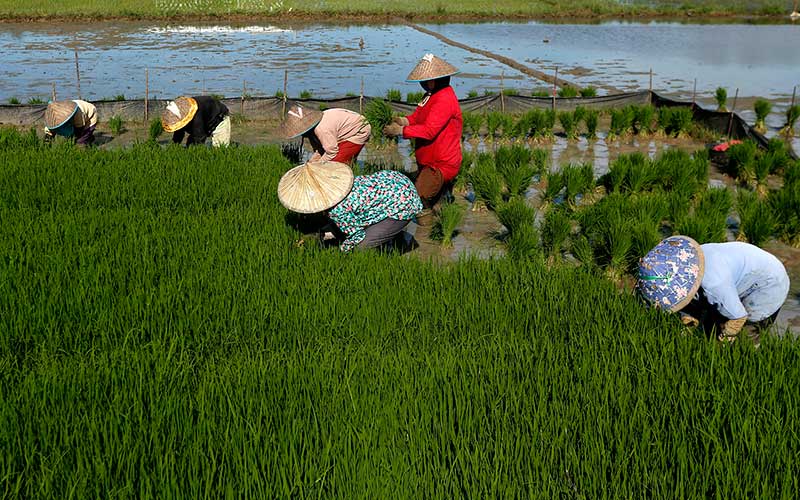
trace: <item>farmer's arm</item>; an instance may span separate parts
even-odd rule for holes
[[[409,118],[410,125],[403,127],[403,138],[419,138],[428,140],[432,140],[442,131],[453,116],[450,106],[445,105],[440,108],[432,109],[429,113],[426,120],[421,123],[415,123]]]

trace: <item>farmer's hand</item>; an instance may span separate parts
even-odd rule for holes
[[[722,332],[718,339],[730,342],[734,341],[746,322],[747,318],[745,316],[744,318],[734,319],[726,321],[723,325]]]
[[[696,318],[688,314],[683,313],[680,318],[682,322],[685,326],[692,327],[697,327],[699,324],[699,320]]]
[[[401,116],[396,116],[392,118],[392,123],[398,124],[402,126],[406,126],[410,124],[409,120],[405,117]]]
[[[403,127],[402,125],[395,123],[391,123],[386,125],[383,130],[383,134],[388,137],[394,137],[402,135]]]

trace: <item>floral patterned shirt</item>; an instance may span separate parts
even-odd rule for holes
[[[339,248],[346,253],[356,247],[365,237],[365,228],[388,218],[399,220],[409,220],[423,209],[422,203],[412,182],[400,172],[384,170],[368,175],[355,177],[352,189],[346,198],[329,211],[329,216],[346,236]]]

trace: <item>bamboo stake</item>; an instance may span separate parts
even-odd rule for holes
[[[505,112],[504,97],[504,70],[501,71],[500,82],[500,96],[501,112]]]
[[[648,99],[648,104],[652,104],[652,98],[653,88],[652,84],[653,80],[653,73],[652,66],[649,71],[649,85],[648,90],[649,88]]]
[[[246,80],[243,80],[243,88],[241,97],[240,108],[240,114],[244,116],[244,105],[246,90]]]
[[[146,124],[149,120],[149,69],[145,68],[145,102],[144,117],[144,121]]]
[[[556,107],[557,84],[558,76],[558,66],[556,66],[555,69],[555,74],[553,82],[552,101],[552,110],[555,111]]]
[[[55,82],[52,82],[52,90],[51,97],[52,97],[51,101],[54,102],[57,100],[56,95],[56,86]]]
[[[727,134],[728,139],[730,140],[730,138],[732,127],[733,118],[736,107],[738,97],[738,93],[739,89],[737,87],[735,94],[733,105],[733,106],[730,112]]]
[[[360,93],[359,102],[359,114],[363,114],[363,110],[364,90],[364,79],[362,76],[361,81]]]
[[[694,82],[692,98],[692,101],[693,107],[696,103],[696,86],[697,80],[695,77]]]
[[[287,98],[288,78],[288,71],[289,70],[285,69],[284,74],[283,98],[282,109],[282,113],[281,115],[282,119],[285,115],[286,111]]]
[[[75,65],[76,71],[76,75],[77,91],[78,99],[81,99],[80,73],[79,64],[78,51],[76,47],[74,50]]]
[[[791,101],[791,105],[789,106],[793,107],[795,105],[795,101],[796,95],[797,86],[794,86],[793,91],[792,99]]]

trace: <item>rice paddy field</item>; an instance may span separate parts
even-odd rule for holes
[[[727,346],[683,328],[676,318],[647,309],[595,268],[552,261],[544,251],[518,252],[509,257],[442,264],[395,253],[341,253],[309,243],[297,246],[299,235],[275,194],[278,179],[291,165],[276,146],[239,146],[227,150],[160,148],[146,142],[118,150],[78,150],[68,144],[43,145],[35,136],[6,131],[0,134],[0,496],[14,498],[466,498],[795,498],[798,490],[800,347],[791,337],[765,336],[758,349],[746,339]],[[631,166],[622,169],[621,190],[631,190]]]

